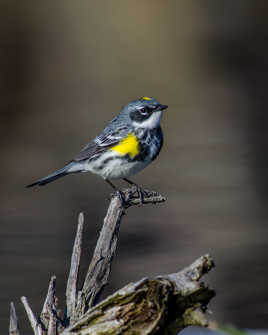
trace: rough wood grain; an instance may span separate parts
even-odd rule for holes
[[[201,257],[191,265],[180,272],[151,279],[145,278],[135,283],[131,283],[103,301],[91,309],[80,319],[74,324],[63,332],[62,335],[125,334],[149,335],[153,334],[162,335],[174,335],[187,326],[192,325],[206,326],[207,322],[204,313],[210,300],[216,293],[203,283],[198,282],[201,276],[209,271],[214,265],[213,261],[208,254]]]
[[[57,334],[57,319],[55,315],[52,310],[49,310],[49,321],[47,331],[47,335],[53,335]]]

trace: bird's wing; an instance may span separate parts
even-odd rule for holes
[[[129,131],[129,128],[123,127],[122,128],[118,128],[115,130],[111,132],[104,132],[98,136],[92,141],[87,144],[82,150],[82,151],[75,156],[72,160],[73,161],[77,162],[85,160],[91,158],[91,157],[100,153],[118,144],[124,137],[128,135]]]

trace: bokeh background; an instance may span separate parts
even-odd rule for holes
[[[142,277],[173,272],[188,264],[201,255],[208,252],[214,257],[217,266],[207,279],[217,292],[217,296],[211,304],[212,318],[221,322],[231,322],[241,327],[268,328],[268,211],[267,136],[268,124],[267,108],[268,32],[268,1],[230,0],[191,1],[187,0],[145,1],[69,1],[20,1],[0,0],[0,9],[1,172],[0,279],[0,332],[6,332],[8,327],[9,302],[13,300],[16,304],[22,330],[30,330],[18,297],[26,295],[35,312],[40,310],[50,276],[57,274],[57,295],[64,302],[64,293],[78,213],[83,210],[86,220],[82,269],[84,274],[96,242],[108,202],[110,188],[98,176],[83,174],[64,178],[43,188],[25,189],[25,185],[61,167],[106,125],[128,101],[143,96],[153,96],[169,106],[162,123],[165,135],[165,144],[160,156],[151,166],[134,178],[143,187],[157,190],[168,197],[168,201],[161,205],[130,209],[121,227],[119,245],[106,294]]]

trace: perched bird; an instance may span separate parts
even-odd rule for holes
[[[158,155],[161,149],[163,142],[163,136],[160,124],[162,113],[168,106],[160,104],[156,99],[147,97],[142,98],[128,103],[123,109],[107,126],[100,135],[90,142],[67,164],[62,168],[35,182],[26,187],[31,187],[37,185],[42,186],[64,176],[69,174],[89,171],[100,176],[116,190],[118,189],[111,183],[110,179],[122,179],[131,184],[137,185],[127,178],[136,174],[150,164]]]

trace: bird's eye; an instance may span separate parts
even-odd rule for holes
[[[147,110],[144,108],[142,108],[139,110],[142,115],[146,115],[147,114]]]

